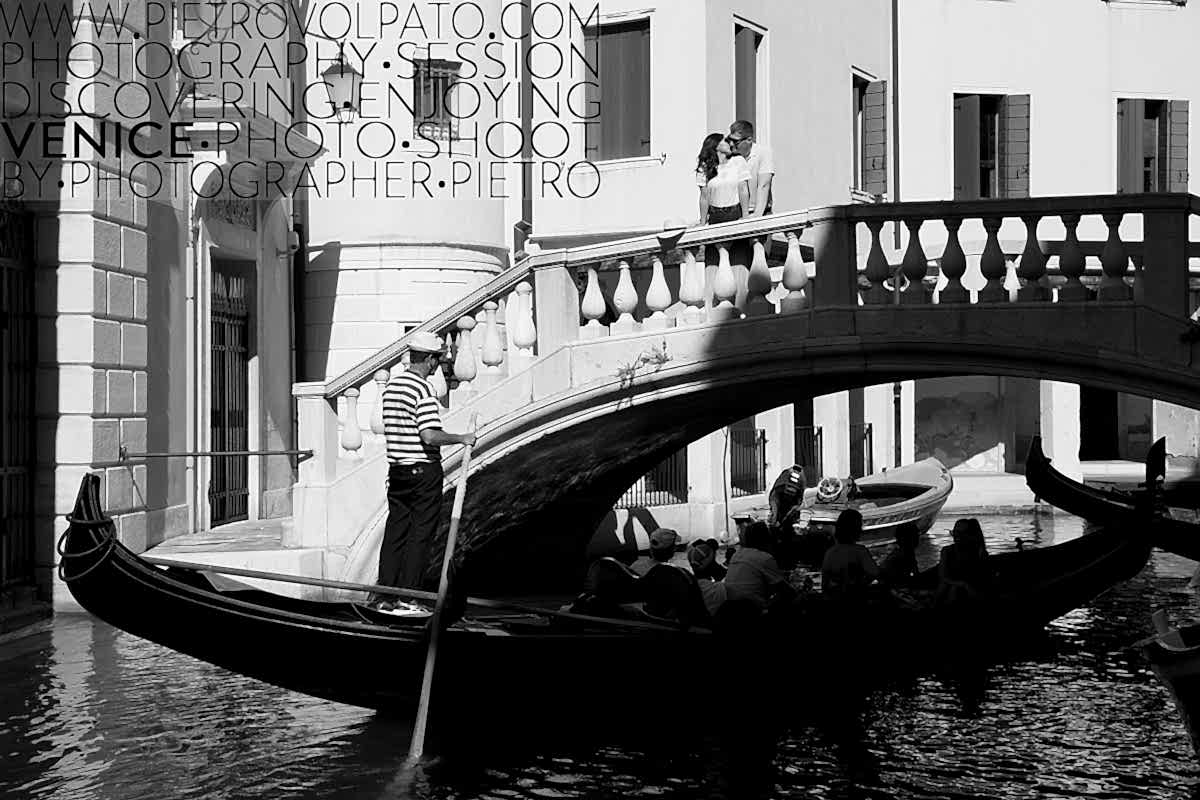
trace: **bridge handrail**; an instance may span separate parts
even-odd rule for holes
[[[367,383],[377,371],[390,369],[401,360],[414,333],[425,331],[440,332],[452,327],[456,320],[480,308],[482,304],[510,293],[521,281],[529,281],[541,269],[581,267],[619,259],[630,260],[677,248],[694,248],[722,243],[732,239],[770,236],[805,230],[818,223],[842,220],[853,222],[896,221],[908,219],[947,219],[1044,217],[1068,213],[1104,214],[1116,213],[1177,212],[1200,214],[1200,197],[1184,193],[1078,195],[965,201],[914,201],[826,206],[705,226],[666,223],[662,232],[613,241],[534,253],[351,368],[324,382],[322,395],[332,401],[348,389]],[[1047,239],[1043,245],[1048,255],[1055,253],[1060,243]],[[1080,241],[1088,255],[1102,243]],[[311,396],[313,387],[310,383],[303,393]]]

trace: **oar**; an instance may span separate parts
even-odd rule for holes
[[[432,617],[429,643],[416,719],[408,759],[410,764],[416,764],[423,754],[429,704],[436,664],[437,652],[441,629],[441,621],[448,592],[450,570],[456,544],[458,529],[465,497],[466,482],[472,454],[473,445],[468,444],[465,448],[460,467],[458,483],[455,490],[448,532],[445,545],[438,593]],[[470,429],[472,434],[476,432],[478,415],[472,414]]]

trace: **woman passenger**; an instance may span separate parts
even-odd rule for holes
[[[866,599],[869,585],[879,576],[879,568],[868,550],[857,542],[862,532],[863,519],[861,513],[854,509],[846,509],[840,513],[835,524],[835,544],[826,552],[822,565],[822,591],[826,596],[840,600],[862,601]]]

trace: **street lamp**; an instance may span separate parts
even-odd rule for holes
[[[343,43],[339,43],[338,59],[324,71],[321,76],[328,92],[331,106],[339,123],[345,124],[353,121],[357,113],[363,75],[347,62],[344,55]]]

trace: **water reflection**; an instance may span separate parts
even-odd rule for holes
[[[890,674],[887,661],[862,665],[879,679],[868,686],[836,673],[820,682],[791,677],[785,664],[768,676],[718,672],[699,664],[691,675],[647,675],[630,668],[627,716],[611,731],[585,719],[529,731],[529,719],[477,719],[430,742],[442,756],[414,773],[403,770],[411,723],[288,692],[222,671],[80,617],[61,617],[50,632],[0,649],[0,796],[19,798],[329,798],[547,798],[554,797],[1075,798],[1200,799],[1200,770],[1169,699],[1130,644],[1148,633],[1151,607],[1168,607],[1174,619],[1200,614],[1188,583],[1193,563],[1157,553],[1141,575],[1051,625],[1046,634],[994,666],[973,661],[970,654],[925,675]],[[1018,535],[1036,547],[1078,536],[1083,527],[1073,518],[983,518],[991,552],[1015,549]],[[730,707],[734,716],[710,715],[688,730],[672,730],[670,721],[684,703]],[[935,563],[953,520],[938,522],[919,553],[922,565]],[[786,707],[787,718],[768,714]]]

